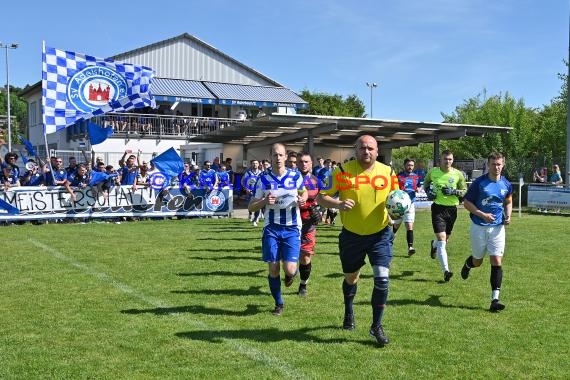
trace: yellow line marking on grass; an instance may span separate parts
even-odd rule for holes
[[[161,300],[148,296],[125,284],[120,282],[103,272],[98,271],[79,261],[67,256],[58,250],[34,239],[28,239],[32,244],[44,251],[48,253],[55,258],[64,262],[97,279],[102,282],[109,284],[122,292],[131,296],[155,308],[163,308],[168,307]],[[289,364],[281,360],[255,348],[233,340],[227,339],[223,339],[224,342],[230,345],[232,349],[255,361],[265,365],[270,368],[275,370],[279,370],[284,377],[291,378],[307,379],[308,376],[302,374],[296,369]],[[196,327],[207,330],[211,328],[206,323],[189,317],[185,314],[176,313],[176,316],[190,321]]]

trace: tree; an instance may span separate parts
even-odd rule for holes
[[[365,111],[364,103],[355,95],[350,95],[345,99],[340,95],[332,95],[324,93],[312,93],[305,89],[300,93],[300,97],[309,103],[309,107],[307,109],[298,111],[300,114],[323,115],[334,116],[357,117],[364,117]]]
[[[535,137],[535,129],[539,122],[540,118],[537,110],[525,107],[523,99],[516,100],[508,92],[503,95],[497,95],[487,98],[485,92],[466,100],[450,114],[442,114],[445,123],[450,123],[480,125],[505,126],[514,128],[508,133],[489,133],[481,137],[464,137],[459,140],[440,141],[441,150],[448,149],[454,152],[455,159],[486,158],[490,152],[495,151],[503,153],[507,158],[509,163],[504,170],[508,177],[517,178],[519,173],[530,173],[534,165]],[[432,158],[433,144],[422,144],[422,146],[406,153],[419,159]],[[415,157],[413,153],[422,153]],[[394,156],[400,158],[399,154]]]
[[[16,87],[10,86],[10,111],[11,117],[15,117],[15,123],[12,124],[12,142],[18,142],[18,138],[17,135],[23,133],[18,131],[24,131],[26,127],[24,127],[27,123],[27,105],[26,101],[19,97],[20,92],[21,94],[22,89]],[[7,109],[6,92],[0,92],[0,115],[7,115]]]

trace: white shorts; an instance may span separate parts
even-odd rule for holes
[[[414,223],[415,219],[415,206],[413,202],[412,202],[410,207],[406,213],[404,214],[402,218],[397,219],[393,221],[393,224],[399,225],[403,222],[408,223]]]
[[[472,256],[476,259],[482,259],[485,255],[486,251],[490,256],[503,256],[505,245],[505,230],[504,225],[492,226],[482,226],[472,223],[470,230],[470,235],[472,250]]]

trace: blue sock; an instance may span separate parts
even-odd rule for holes
[[[275,305],[283,305],[283,301],[281,293],[281,283],[280,276],[274,277],[272,277],[268,275],[268,277],[269,287],[272,295],[275,301]]]
[[[389,277],[375,277],[374,280],[374,286],[372,294],[371,302],[373,314],[372,325],[374,327],[380,325],[382,321],[383,312],[386,305],[388,295]]]
[[[345,307],[345,314],[353,314],[353,302],[355,295],[357,291],[357,284],[351,285],[350,285],[345,281],[344,280],[342,286],[343,290]]]

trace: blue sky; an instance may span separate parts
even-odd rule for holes
[[[185,33],[191,34],[295,91],[307,90],[347,96],[354,93],[363,101],[370,114],[370,91],[365,82],[375,82],[380,85],[373,90],[373,114],[375,118],[424,121],[441,121],[441,112],[449,114],[465,100],[486,91],[488,96],[508,92],[517,99],[522,98],[527,106],[539,108],[558,95],[561,84],[557,74],[567,70],[562,60],[568,60],[569,13],[568,0],[506,0],[367,0],[363,1],[331,0],[294,0],[282,2],[221,0],[166,2],[145,0],[81,2],[64,0],[56,2],[9,0],[1,6],[0,41],[7,43],[18,42],[20,47],[9,52],[11,84],[20,87],[38,82],[41,77],[41,43],[58,48],[104,57],[111,56]],[[6,85],[5,56],[2,48],[0,64],[0,85]]]

